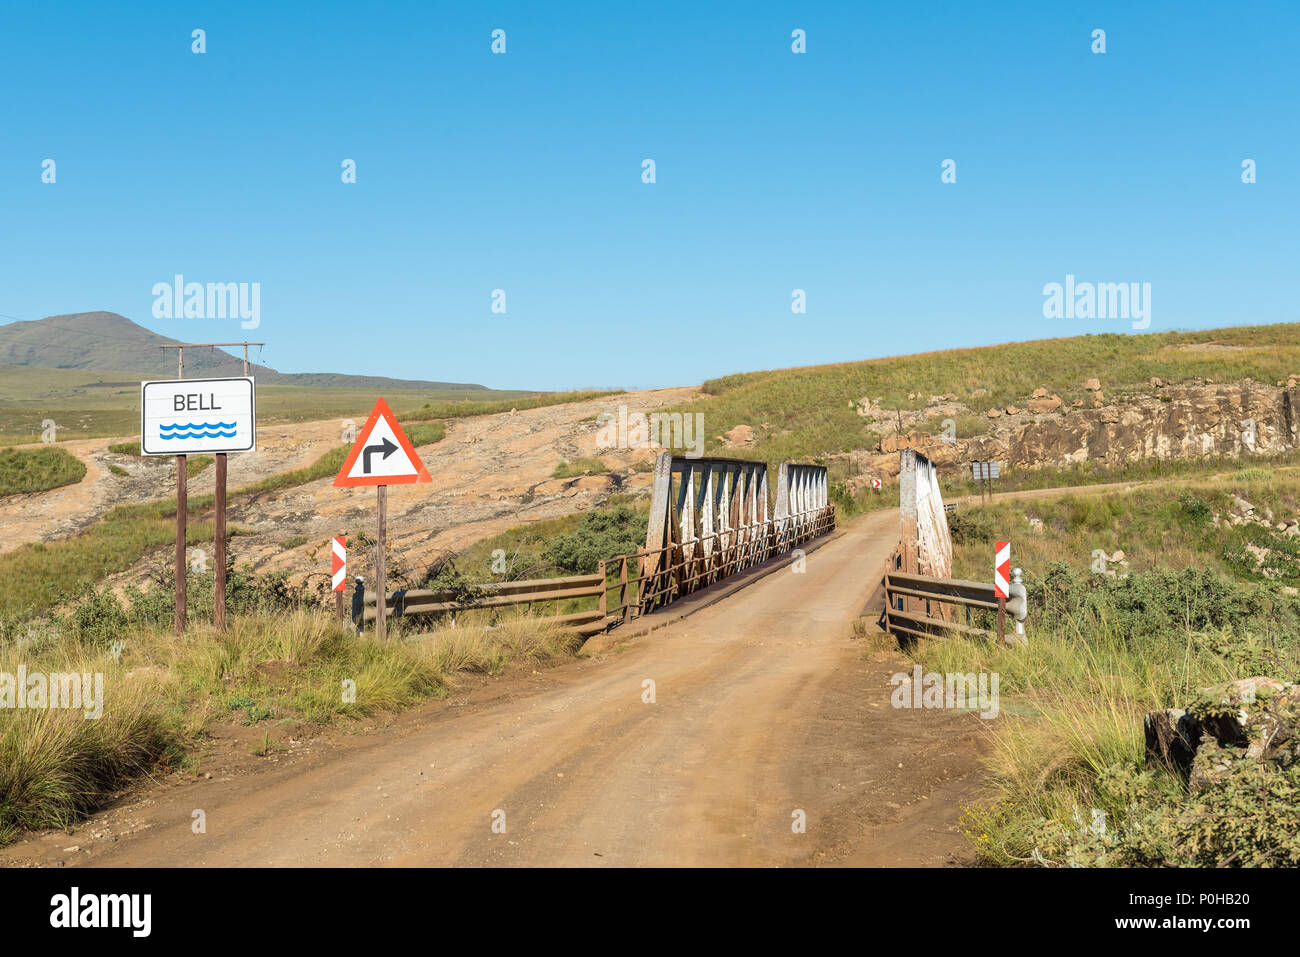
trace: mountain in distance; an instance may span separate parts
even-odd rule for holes
[[[181,342],[153,332],[118,314],[100,311],[56,316],[30,321],[15,321],[0,327],[0,364],[61,369],[139,373],[142,378],[169,379],[177,377],[176,351],[158,347]],[[484,385],[403,379],[335,373],[282,373],[250,360],[256,349],[250,349],[249,373],[262,385],[286,385],[322,388],[381,390],[441,390],[488,391]],[[204,378],[243,375],[242,348],[238,355],[216,348],[189,348],[184,350],[184,378]]]

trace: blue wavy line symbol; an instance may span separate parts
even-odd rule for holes
[[[234,438],[236,434],[236,423],[209,423],[205,422],[195,423],[182,423],[160,424],[160,440],[214,438]]]

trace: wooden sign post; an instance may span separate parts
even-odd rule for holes
[[[972,465],[972,476],[979,484],[981,496],[981,503],[992,501],[992,480],[999,477],[1000,466],[998,462],[992,461],[974,461]]]
[[[376,629],[377,637],[383,640],[386,636],[386,556],[385,552],[386,524],[386,485],[378,485],[377,490],[377,520],[378,524],[376,541],[375,566],[377,597],[377,616]]]
[[[227,454],[223,452],[216,455],[216,476],[214,530],[214,560],[215,564],[214,595],[214,628],[219,632],[224,631],[226,607],[226,496],[227,474]]]
[[[175,593],[174,632],[181,636],[186,622],[186,582],[187,474],[188,454],[213,453],[216,457],[214,607],[213,622],[218,631],[225,627],[226,569],[226,497],[228,453],[255,450],[255,383],[250,376],[213,379],[146,381],[141,383],[141,455],[175,455],[177,474],[177,503],[175,556]]]
[[[375,556],[375,569],[377,601],[376,635],[381,639],[386,637],[387,596],[386,591],[386,487],[390,484],[411,484],[431,481],[431,477],[382,396],[367,419],[333,483],[335,487],[377,486],[377,530]]]
[[[187,455],[181,454],[176,456],[176,477],[177,499],[175,550],[175,589],[174,634],[178,636],[182,634],[186,623],[186,567],[185,558],[187,531]]]

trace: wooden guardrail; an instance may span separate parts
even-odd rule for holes
[[[975,627],[972,623],[972,609],[998,611],[998,602],[993,584],[960,579],[942,578],[906,573],[900,570],[901,554],[896,550],[887,564],[883,581],[885,597],[884,626],[889,633],[924,638],[942,638],[949,632],[997,641],[997,633],[990,629]],[[1007,606],[1018,621],[1023,622],[1025,615],[1023,604],[1023,587],[1017,579],[1015,586],[1019,594],[1012,597]],[[964,609],[964,622],[957,621],[957,608]]]
[[[652,550],[644,548],[598,563],[597,573],[589,575],[472,585],[465,591],[414,589],[401,589],[388,593],[385,606],[389,616],[441,616],[455,623],[457,614],[474,611],[582,599],[595,599],[595,607],[547,618],[589,636],[645,615],[678,599],[778,555],[784,554],[836,528],[834,505],[799,512],[781,521],[773,519]],[[377,593],[358,582],[353,594],[352,617],[359,630],[377,619]]]
[[[586,635],[594,634],[606,629],[606,580],[605,563],[601,562],[596,574],[590,575],[472,585],[468,597],[463,591],[402,589],[388,594],[386,604],[389,615],[406,616],[436,615],[450,618],[454,625],[456,614],[468,611],[591,598],[597,599],[596,607],[567,614],[548,616],[548,619]],[[377,592],[363,590],[359,582],[353,597],[353,618],[359,628],[377,619]]]

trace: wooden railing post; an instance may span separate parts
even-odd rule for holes
[[[598,573],[601,578],[601,584],[598,602],[598,607],[602,620],[606,617],[607,611],[607,594],[606,563],[605,559],[598,562]]]
[[[627,623],[629,614],[628,581],[628,556],[625,554],[620,556],[620,596],[619,600],[620,606],[620,623]]]

